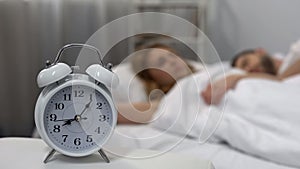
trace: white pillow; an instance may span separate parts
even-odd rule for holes
[[[118,65],[113,68],[113,71],[118,75],[119,79],[119,84],[116,88],[112,90],[112,94],[114,101],[118,103],[135,102],[140,102],[147,101],[147,96],[145,92],[144,86],[141,80],[136,76],[131,68],[131,63],[127,62]]]

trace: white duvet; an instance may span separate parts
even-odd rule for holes
[[[198,93],[206,86],[209,81],[209,77],[204,73],[199,73],[194,76],[183,79],[177,86],[173,88],[163,100],[154,120],[153,126],[176,133],[185,134],[197,138],[202,142],[212,135],[209,140],[215,140],[227,142],[229,145],[249,154],[269,160],[278,163],[296,167],[300,167],[300,84],[300,77],[291,78],[285,82],[278,82],[259,79],[247,79],[239,82],[235,89],[228,92],[225,98],[219,106],[206,106]]]

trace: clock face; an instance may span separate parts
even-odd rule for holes
[[[112,130],[113,120],[113,115],[111,106],[105,96],[96,89],[83,85],[72,85],[61,89],[50,98],[45,108],[44,118],[44,128],[48,137],[55,146],[64,151],[72,153],[83,153],[90,152],[94,150],[99,150],[104,142],[106,141]]]

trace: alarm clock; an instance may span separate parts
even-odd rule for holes
[[[62,154],[73,157],[78,157],[87,156],[96,152],[99,152],[102,158],[107,162],[110,162],[102,148],[112,134],[117,121],[117,113],[109,88],[115,87],[118,83],[118,78],[111,70],[112,64],[103,65],[100,54],[96,47],[85,44],[69,44],[60,49],[53,63],[46,61],[46,68],[40,71],[37,77],[37,83],[40,88],[44,88],[38,97],[35,108],[35,121],[37,130],[41,137],[52,149],[46,157],[43,163],[47,163],[56,151]],[[96,51],[99,57],[99,64],[93,64],[88,67],[84,73],[75,73],[74,68],[64,63],[59,62],[61,56],[64,50],[75,47],[87,48]]]

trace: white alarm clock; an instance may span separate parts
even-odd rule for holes
[[[109,163],[109,160],[101,148],[112,134],[117,121],[117,113],[110,93],[108,89],[118,84],[118,78],[111,70],[111,63],[104,67],[98,49],[92,46],[84,44],[70,44],[65,46],[59,51],[55,60],[52,64],[48,62],[46,63],[47,67],[38,74],[37,81],[39,87],[44,87],[37,100],[35,110],[35,121],[38,132],[42,138],[52,149],[43,162],[47,163],[56,151],[68,156],[75,157],[80,157],[89,155],[98,151],[105,161]],[[60,57],[64,50],[73,47],[83,47],[96,51],[100,60],[100,64],[94,64],[89,66],[85,71],[87,73],[74,73],[71,67],[64,63],[59,63]]]

